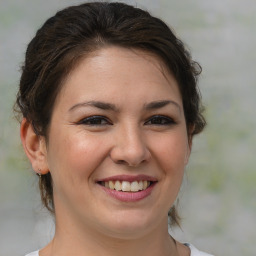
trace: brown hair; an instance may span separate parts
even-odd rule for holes
[[[48,19],[38,31],[28,46],[24,66],[23,64],[19,91],[17,95],[16,107],[33,127],[36,134],[47,138],[47,134],[56,97],[60,90],[63,81],[80,60],[88,54],[107,45],[111,45],[137,49],[153,53],[160,57],[177,80],[182,97],[185,117],[188,131],[190,137],[201,132],[206,124],[202,112],[202,108],[199,90],[197,86],[197,78],[201,71],[200,65],[193,60],[181,41],[177,38],[169,27],[161,20],[138,8],[122,3],[92,2],[66,8],[56,13],[56,15]],[[53,192],[51,174],[41,176],[39,184],[43,203],[50,211],[54,212]],[[179,218],[174,206],[169,213],[172,224],[179,224]]]

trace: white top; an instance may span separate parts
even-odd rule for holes
[[[190,256],[214,256],[200,251],[193,246],[194,245],[188,244],[186,242],[185,246],[186,245],[190,248],[191,252]],[[29,254],[25,255],[26,256],[39,256],[39,251],[34,251],[36,252],[33,252]]]
[[[192,245],[187,243],[184,245],[187,245],[189,247],[191,252],[190,256],[213,256],[213,255],[203,252],[200,251]]]

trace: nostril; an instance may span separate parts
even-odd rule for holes
[[[139,147],[135,145],[133,144],[135,143],[124,143],[124,145],[115,145],[111,150],[109,155],[112,160],[117,164],[122,165],[120,164],[125,165],[131,167],[136,167],[143,163],[148,162],[150,158],[151,155],[147,147],[143,146]]]
[[[125,164],[130,165],[124,160],[119,160],[118,159],[117,164]]]

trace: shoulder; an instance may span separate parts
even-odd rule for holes
[[[26,255],[24,256],[39,256],[39,251],[35,251]]]
[[[189,256],[213,256],[213,255],[203,252],[199,251],[197,248],[190,244],[186,243],[185,245],[189,247],[191,251],[191,255]]]

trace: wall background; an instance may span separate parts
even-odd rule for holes
[[[256,117],[255,113],[256,79],[255,65],[256,55],[255,47],[256,43],[256,1],[252,0],[182,0],[140,0],[137,5],[164,19],[188,45],[195,60],[199,61],[203,68],[200,84],[206,110],[208,126],[204,133],[195,138],[193,150],[180,197],[180,209],[183,220],[182,230],[172,230],[171,232],[182,241],[189,241],[201,249],[219,255],[247,256],[256,254],[256,202],[255,198],[256,192],[255,150],[256,146]],[[72,0],[0,0],[0,256],[23,255],[28,252],[43,246],[50,238],[54,230],[53,221],[47,213],[42,211],[39,198],[36,179],[22,151],[19,136],[18,124],[13,117],[12,108],[20,76],[19,69],[23,61],[26,46],[40,25],[58,10],[73,3],[77,4],[83,2]],[[132,4],[136,1],[125,1]]]

